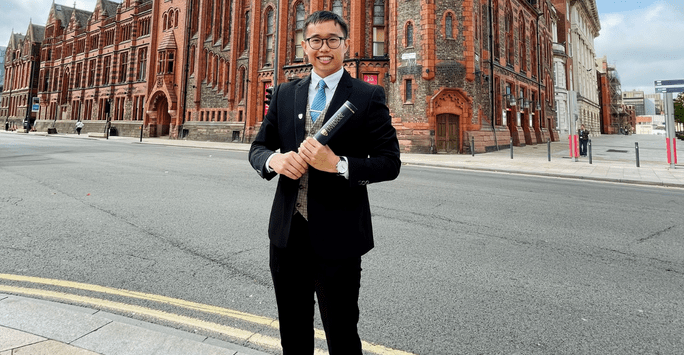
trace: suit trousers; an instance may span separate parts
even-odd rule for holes
[[[361,342],[357,328],[359,317],[358,303],[361,272],[361,257],[337,260],[323,259],[315,255],[308,235],[308,222],[297,212],[293,217],[291,231],[287,247],[279,248],[271,244],[270,249],[270,267],[273,280],[278,310],[283,355],[291,355],[314,354],[314,332],[313,323],[315,303],[314,294],[316,295],[330,355],[362,355]]]

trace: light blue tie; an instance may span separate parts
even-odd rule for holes
[[[324,109],[326,105],[326,96],[325,92],[326,84],[323,80],[319,80],[319,87],[317,93],[314,98],[310,108],[312,120],[314,123]]]

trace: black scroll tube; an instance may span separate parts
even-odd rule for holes
[[[315,139],[323,145],[326,145],[330,139],[349,118],[354,114],[357,109],[350,101],[346,101],[335,113],[323,126],[314,136]]]

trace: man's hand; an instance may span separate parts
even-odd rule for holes
[[[276,173],[284,175],[294,180],[298,179],[308,170],[308,166],[304,159],[296,153],[291,151],[283,154],[276,154],[271,159],[269,165]]]
[[[302,157],[304,161],[312,167],[318,170],[333,173],[337,172],[336,166],[340,159],[327,145],[323,145],[315,139],[309,136],[305,141],[303,141],[299,148],[299,156]]]

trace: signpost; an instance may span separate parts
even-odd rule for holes
[[[665,93],[665,101],[664,99],[666,116],[665,120],[667,133],[666,143],[667,149],[667,160],[671,168],[675,169],[675,164],[677,164],[676,143],[674,112],[674,103],[672,93],[679,93],[684,92],[684,79],[680,79],[676,80],[658,80],[654,82],[656,93]]]

